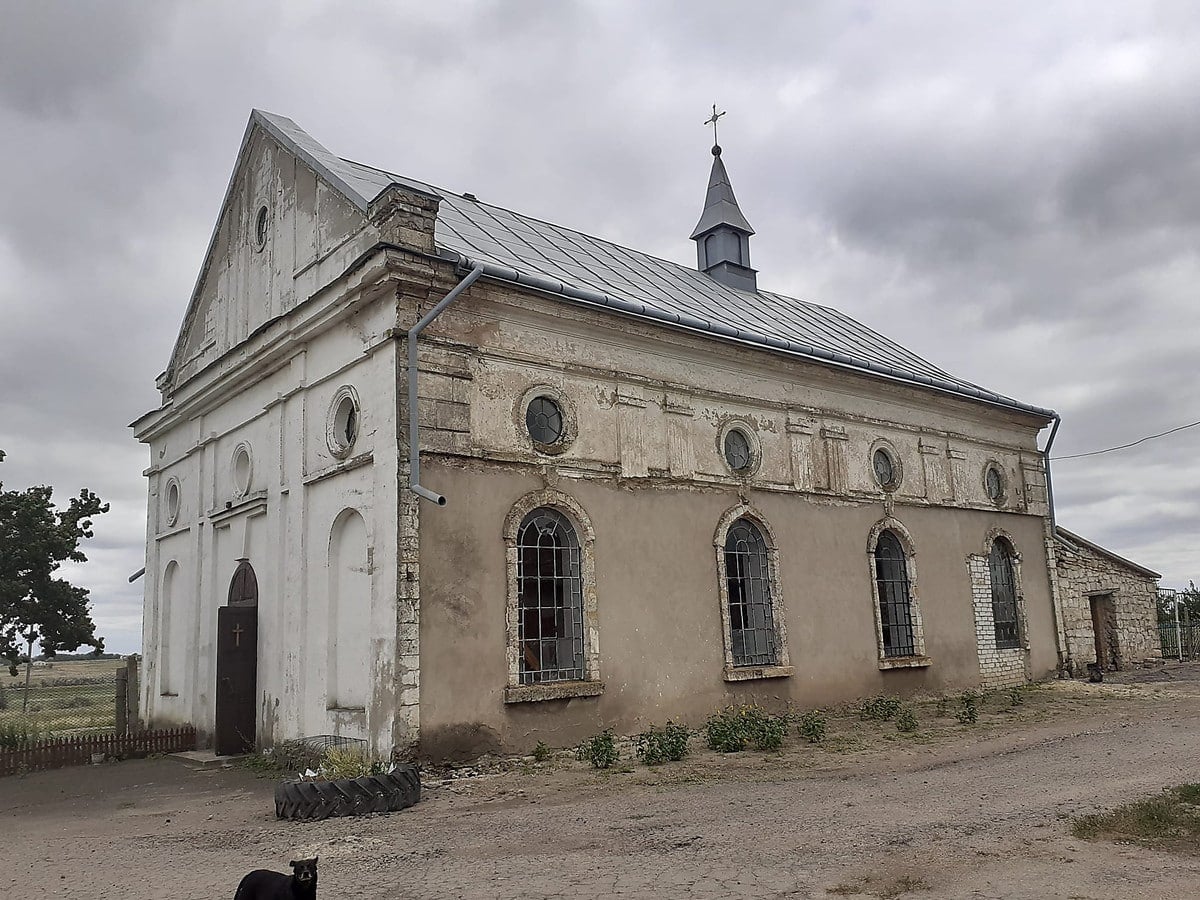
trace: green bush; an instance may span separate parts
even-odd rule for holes
[[[1025,691],[1023,687],[1019,686],[1011,689],[1009,693],[1010,705],[1014,707],[1023,704]]]
[[[20,745],[37,740],[40,736],[36,726],[26,722],[0,722],[0,748],[14,748]]]
[[[755,722],[752,732],[751,742],[756,750],[765,751],[776,751],[782,747],[787,731],[787,719],[780,716],[766,715]]]
[[[318,770],[324,759],[324,751],[300,741],[280,741],[272,748],[264,750],[260,749],[242,760],[241,764],[246,767],[263,773],[272,774],[276,773],[293,777],[307,770]]]
[[[903,707],[896,716],[896,727],[898,731],[908,733],[916,731],[919,724],[917,719],[912,709],[908,707]]]
[[[551,757],[552,754],[550,748],[544,742],[539,741],[532,752],[532,756],[535,761],[541,763],[547,762]]]
[[[799,717],[797,728],[798,734],[812,743],[818,743],[824,739],[827,729],[827,720],[821,710],[810,710]]]
[[[619,753],[615,745],[612,729],[605,730],[580,744],[576,753],[577,760],[588,761],[597,769],[607,769],[619,760]]]
[[[329,780],[342,779],[384,774],[388,769],[388,764],[358,746],[345,746],[343,747],[332,747],[327,750],[317,770],[320,778]]]
[[[709,717],[705,725],[707,743],[710,748],[725,753],[741,751],[750,746],[758,750],[776,750],[781,747],[787,728],[786,717],[771,715],[755,705],[729,706]]]
[[[687,753],[690,734],[689,729],[685,726],[668,721],[664,727],[652,726],[645,732],[637,736],[635,743],[635,754],[648,766],[658,765],[664,762],[681,760]]]
[[[960,706],[956,714],[956,719],[963,724],[976,724],[978,717],[978,712],[976,703],[979,698],[975,692],[971,691],[964,691],[960,697]]]
[[[935,713],[937,717],[946,717],[950,715],[950,699],[944,694],[940,694],[937,699],[936,709]]]
[[[900,710],[901,704],[898,698],[884,695],[880,695],[862,701],[859,707],[860,718],[864,720],[886,721],[891,719]]]

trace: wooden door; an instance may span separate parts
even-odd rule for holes
[[[1096,663],[1101,670],[1110,670],[1118,668],[1114,613],[1112,606],[1112,596],[1109,594],[1090,596],[1091,613],[1094,635]]]
[[[217,755],[232,755],[252,751],[256,742],[257,663],[257,581],[253,569],[248,561],[242,559],[231,581],[227,606],[218,608],[217,667],[214,749]]]

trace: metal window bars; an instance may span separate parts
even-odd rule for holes
[[[531,401],[526,412],[526,426],[531,437],[535,442],[546,445],[556,444],[563,437],[564,425],[562,412],[557,402],[547,396],[538,396]]]
[[[726,435],[724,441],[724,451],[726,462],[733,471],[741,472],[750,468],[752,461],[752,455],[749,440],[743,432],[736,428],[730,430]]]
[[[916,655],[915,633],[912,617],[910,585],[907,569],[906,555],[897,537],[890,531],[883,531],[879,538],[874,552],[884,654],[886,658]]]
[[[580,548],[574,528],[562,514],[550,508],[540,508],[527,515],[518,531],[518,639],[520,663],[519,679],[522,684],[584,679],[582,582]]]
[[[776,665],[778,661],[770,578],[770,564],[765,540],[757,527],[747,519],[739,519],[731,526],[726,538],[725,555],[730,623],[731,654],[735,666]]]
[[[1002,539],[997,539],[993,542],[988,558],[990,577],[995,640],[997,649],[1012,649],[1020,647],[1020,640],[1015,581],[1011,550]]]

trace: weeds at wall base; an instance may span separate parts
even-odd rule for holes
[[[660,727],[653,725],[646,731],[636,737],[634,745],[636,754],[648,767],[671,761],[679,761],[687,754],[690,730],[685,726],[668,721],[665,726]]]
[[[605,729],[604,731],[581,743],[576,753],[576,758],[581,761],[589,761],[595,769],[608,769],[620,759],[619,752],[616,747],[613,733],[611,729]]]

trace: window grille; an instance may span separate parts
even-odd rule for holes
[[[987,468],[985,474],[985,487],[987,495],[991,501],[998,503],[1003,499],[1004,489],[1003,479],[998,468],[993,465]]]
[[[916,655],[916,649],[911,604],[911,597],[906,555],[898,538],[890,531],[885,530],[880,535],[874,552],[884,651],[884,657],[900,657]]]
[[[538,396],[531,401],[526,412],[526,423],[529,434],[535,442],[545,445],[555,445],[562,439],[564,431],[564,422],[561,408],[555,400],[546,396]]]
[[[740,472],[748,470],[752,463],[752,453],[748,437],[740,430],[735,428],[730,430],[726,435],[724,441],[724,451],[727,464],[733,471]]]
[[[998,649],[1020,648],[1018,617],[1014,571],[1011,550],[1003,540],[998,538],[993,542],[989,555],[989,564],[992,598],[992,605],[996,645]]]
[[[770,579],[770,564],[766,543],[759,529],[747,519],[739,519],[731,526],[726,538],[725,555],[730,621],[730,633],[733,664],[737,666],[777,665],[778,660]]]
[[[873,467],[876,478],[881,487],[889,490],[896,485],[896,477],[895,466],[891,456],[886,450],[877,449],[873,456]]]
[[[550,508],[539,508],[527,514],[518,531],[518,636],[520,660],[520,684],[584,679],[582,578],[580,548],[574,528],[562,514]]]

